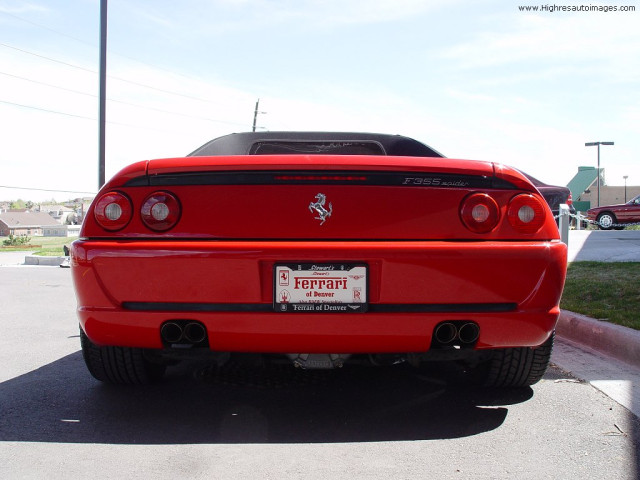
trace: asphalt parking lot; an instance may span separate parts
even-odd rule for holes
[[[636,230],[607,231],[595,230],[573,230],[569,232],[569,248],[568,257],[569,261],[594,261],[617,262],[640,262],[640,231]]]
[[[455,370],[426,369],[346,370],[302,376],[270,372],[267,382],[250,371],[218,371],[206,366],[171,369],[165,383],[142,388],[117,388],[95,382],[86,371],[80,350],[69,270],[56,267],[21,266],[21,259],[0,254],[0,419],[0,478],[262,478],[524,478],[608,478],[637,479],[640,454],[640,401],[638,369],[566,339],[558,340],[552,359],[553,364],[542,381],[531,388],[508,391],[477,390],[463,385]],[[585,255],[591,249],[621,241],[640,255],[640,231],[619,240],[618,235],[632,232],[592,232],[599,237],[585,240],[576,255]]]

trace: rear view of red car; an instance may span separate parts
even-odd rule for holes
[[[566,268],[566,252],[549,207],[531,182],[516,170],[489,162],[450,159],[411,138],[393,135],[313,132],[271,132],[228,135],[210,142],[187,157],[144,161],[126,167],[102,188],[88,212],[79,238],[72,246],[72,270],[77,297],[83,352],[88,369],[96,379],[113,383],[145,383],[160,377],[168,364],[197,355],[222,364],[237,355],[261,353],[267,362],[285,359],[300,368],[336,368],[352,362],[378,363],[405,361],[417,366],[433,360],[463,362],[473,378],[488,386],[518,386],[534,384],[543,376],[549,360]]]

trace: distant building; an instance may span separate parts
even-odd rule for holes
[[[567,185],[571,190],[573,201],[573,205],[577,211],[585,212],[589,209],[598,205],[597,167],[580,166],[577,173]],[[607,186],[605,180],[603,167],[600,170],[600,205],[607,205],[622,204],[640,194],[640,186],[626,186],[626,201],[625,198],[625,186]]]
[[[41,212],[19,211],[9,211],[0,214],[0,236],[7,236],[12,235],[17,236],[21,235],[36,236],[44,236],[44,227],[60,227],[61,225],[52,217],[49,214]]]
[[[54,226],[43,226],[43,237],[71,237],[78,236],[82,225],[63,225],[59,224]]]
[[[70,223],[68,221],[70,214],[73,218],[75,215],[75,210],[71,208],[61,205],[53,205],[51,206],[41,206],[40,209],[41,212],[47,213],[51,216],[60,224]]]
[[[626,186],[626,201],[625,198],[625,186],[600,186],[600,205],[610,205],[623,204],[640,194],[640,187],[636,186]],[[589,203],[591,207],[597,206],[598,201],[597,190],[597,186],[592,186],[580,196],[581,200]]]

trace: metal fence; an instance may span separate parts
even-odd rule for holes
[[[571,214],[570,211],[569,206],[565,204],[561,204],[559,208],[559,214],[555,217],[558,221],[559,229],[562,242],[568,245],[569,231],[572,219],[575,219],[576,230],[580,230],[589,226],[590,224],[606,230],[615,229],[623,229],[627,227],[640,225],[640,222],[630,223],[613,223],[609,222],[605,223],[600,223],[594,220],[590,220],[580,212],[576,212],[576,214]]]

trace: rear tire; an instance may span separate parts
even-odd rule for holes
[[[554,332],[549,339],[539,347],[533,348],[512,348],[495,350],[491,359],[477,368],[476,377],[480,384],[487,387],[521,387],[533,385],[541,379],[547,370],[552,351],[554,339]]]
[[[113,384],[145,385],[161,379],[166,368],[164,365],[150,363],[144,356],[144,350],[137,348],[108,346],[100,347],[91,342],[82,329],[80,329],[80,337],[84,360],[89,371],[93,377],[100,381]]]
[[[598,227],[602,230],[611,230],[613,225],[617,223],[617,220],[614,214],[610,212],[604,212],[597,216],[596,220]]]

